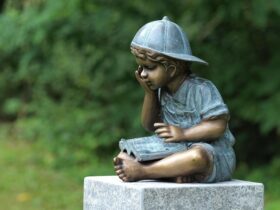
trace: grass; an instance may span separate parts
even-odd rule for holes
[[[83,184],[74,177],[69,176],[63,172],[59,172],[49,167],[47,164],[49,153],[37,145],[22,141],[14,141],[0,139],[0,180],[0,210],[58,210],[62,209],[73,210],[82,209]]]
[[[107,164],[102,165],[102,167],[98,165],[94,167],[89,166],[82,168],[69,169],[65,168],[61,169],[55,169],[52,167],[55,160],[52,155],[44,145],[36,143],[8,138],[0,133],[0,210],[75,210],[82,209],[83,189],[83,177],[89,175],[103,175],[112,173],[111,165]],[[277,159],[268,166],[257,168],[253,170],[241,165],[233,178],[261,182],[265,184],[265,210],[280,210],[280,183],[279,179],[280,167],[280,159]],[[89,173],[92,171],[94,174]]]

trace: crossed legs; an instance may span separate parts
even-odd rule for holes
[[[194,146],[188,150],[171,155],[163,159],[146,164],[138,162],[137,160],[127,154],[122,152],[114,159],[115,171],[119,178],[126,182],[131,182],[146,179],[174,178],[176,182],[190,182],[190,177],[194,177],[196,179],[191,181],[197,181],[201,180],[211,172],[213,165],[213,158],[208,153],[205,149],[199,146]]]

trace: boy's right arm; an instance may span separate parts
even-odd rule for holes
[[[142,109],[141,117],[141,121],[143,126],[147,131],[151,131],[152,132],[155,130],[154,125],[155,122],[161,122],[160,115],[160,106],[158,98],[158,90],[155,91],[150,89],[146,83],[143,80],[140,75],[141,73],[141,68],[138,68],[138,69],[135,73],[136,78],[144,90],[145,92],[145,94]]]

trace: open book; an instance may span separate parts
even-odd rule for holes
[[[132,156],[133,156],[139,161],[147,161],[152,160],[161,159],[177,152],[179,152],[187,149],[187,144],[182,142],[183,143],[165,143],[163,139],[155,135],[151,136],[145,137],[130,139],[121,139],[119,143],[119,148],[120,146],[121,151],[125,152]]]

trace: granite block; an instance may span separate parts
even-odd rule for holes
[[[84,210],[186,210],[241,210],[262,210],[264,206],[264,189],[263,184],[259,183],[238,180],[234,180],[225,182],[206,184],[196,183],[186,184],[182,184],[163,182],[148,180],[138,182],[126,183],[122,182],[117,176],[101,176],[97,177],[86,177],[84,181]]]

